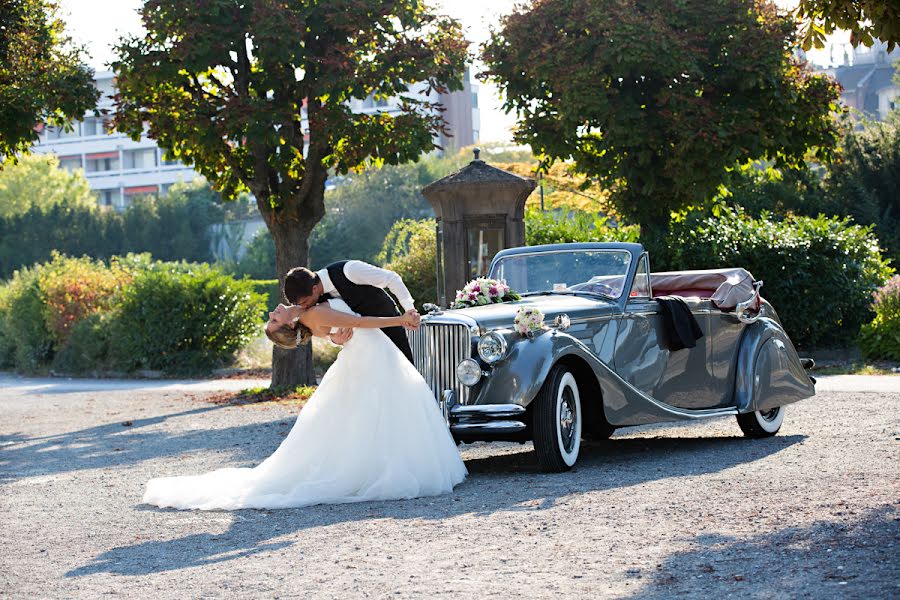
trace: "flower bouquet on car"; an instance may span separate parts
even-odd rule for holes
[[[465,285],[463,289],[456,292],[455,301],[451,304],[450,309],[458,309],[490,304],[515,301],[522,298],[508,287],[504,280],[500,280],[485,278],[476,278]]]

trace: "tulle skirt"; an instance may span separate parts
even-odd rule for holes
[[[358,329],[342,350],[279,447],[258,466],[251,468],[226,468],[200,475],[157,478],[149,481],[142,501],[156,506],[189,509],[291,508],[317,504],[402,499],[448,493],[468,474],[428,385],[405,357],[380,330]]]

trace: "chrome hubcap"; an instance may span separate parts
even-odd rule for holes
[[[776,407],[768,411],[759,413],[760,417],[764,420],[768,422],[775,420],[778,416],[779,408]]]
[[[560,403],[559,420],[559,427],[561,440],[566,452],[571,452],[576,442],[575,438],[576,424],[578,416],[574,396],[570,387],[566,387],[562,393],[562,402]]]

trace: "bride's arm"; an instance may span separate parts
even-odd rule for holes
[[[409,325],[413,325],[414,317],[407,314],[394,317],[379,317],[359,316],[341,312],[320,304],[300,314],[300,321],[312,330],[325,327],[348,328],[380,328]]]

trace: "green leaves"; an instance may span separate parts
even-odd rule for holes
[[[889,0],[801,0],[795,10],[795,14],[801,21],[801,39],[803,49],[823,48],[826,36],[839,28],[851,31],[851,43],[855,46],[862,44],[870,47],[877,39],[886,42],[889,52],[900,43],[900,8],[896,3]]]
[[[481,51],[490,77],[506,92],[506,108],[518,114],[517,140],[555,159],[573,159],[578,168],[610,188],[618,211],[633,222],[666,221],[671,210],[712,197],[734,164],[764,157],[781,166],[802,164],[808,148],[817,146],[826,160],[838,138],[830,107],[838,99],[838,88],[829,78],[812,74],[792,62],[792,22],[764,1],[749,5],[739,0],[663,2],[644,0],[538,0],[529,7],[509,15]]]
[[[0,161],[28,151],[38,137],[36,126],[43,124],[66,126],[71,120],[83,117],[85,112],[95,107],[99,92],[93,87],[93,72],[83,62],[83,49],[74,46],[64,32],[64,23],[58,18],[58,5],[50,0],[3,0],[0,4]]]
[[[391,114],[359,115],[350,110],[349,101],[370,96],[404,96],[418,84],[435,90],[460,89],[466,49],[458,22],[434,15],[419,1],[349,0],[322,2],[253,0],[239,4],[223,0],[147,0],[142,11],[147,36],[125,40],[118,49],[119,92],[116,127],[138,137],[146,121],[158,143],[206,176],[227,198],[249,189],[254,193],[267,220],[320,219],[326,168],[342,173],[361,168],[370,161],[405,162],[434,147],[433,140],[444,124],[428,100],[411,96]]]

